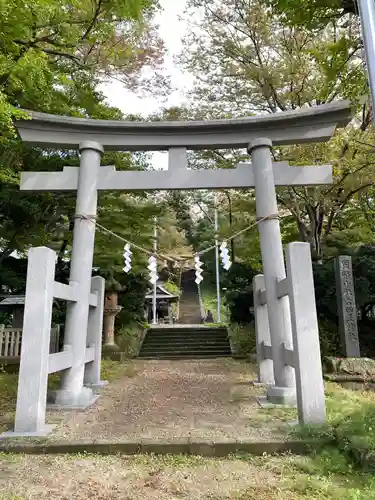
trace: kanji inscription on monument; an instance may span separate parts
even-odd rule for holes
[[[350,256],[339,256],[336,260],[336,283],[339,323],[341,342],[344,355],[348,357],[360,357],[360,352],[357,322],[357,315],[352,268],[352,261]]]

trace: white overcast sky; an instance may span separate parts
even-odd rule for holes
[[[180,105],[184,103],[184,92],[192,82],[191,76],[185,74],[173,65],[173,57],[181,51],[181,41],[186,31],[186,24],[178,19],[182,15],[186,4],[186,0],[160,0],[163,11],[156,17],[156,22],[159,26],[159,31],[162,39],[164,40],[167,52],[165,59],[165,72],[170,75],[173,91],[166,100],[159,100],[156,98],[140,96],[126,90],[122,84],[116,81],[103,85],[101,88],[107,98],[108,103],[117,107],[127,114],[140,114],[146,116],[164,106],[169,107],[169,106]],[[152,161],[154,168],[167,168],[167,153],[154,153],[152,156]]]
[[[155,23],[159,26],[159,30],[161,37],[164,41],[167,52],[164,62],[165,68],[165,73],[170,75],[172,80],[172,87],[175,89],[166,101],[161,101],[155,98],[149,97],[140,97],[131,92],[126,91],[121,83],[116,81],[104,85],[102,89],[106,95],[109,103],[119,108],[126,114],[138,114],[147,115],[166,105],[168,106],[179,105],[184,101],[184,91],[191,81],[191,78],[178,69],[173,63],[173,57],[181,51],[181,41],[186,31],[186,26],[184,22],[179,20],[179,16],[183,14],[186,2],[186,0],[160,0],[163,11],[155,18]]]

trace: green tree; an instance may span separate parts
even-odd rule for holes
[[[292,25],[264,1],[246,0],[215,1],[201,0],[189,0],[187,20],[190,27],[180,59],[181,65],[195,76],[196,84],[191,93],[195,103],[189,113],[196,117],[221,117],[271,113],[331,102],[337,99],[351,99],[356,120],[327,144],[304,145],[274,149],[276,160],[288,160],[292,165],[333,164],[335,179],[333,185],[322,188],[296,189],[291,188],[279,189],[278,194],[282,215],[290,215],[295,225],[286,224],[296,237],[310,243],[315,259],[319,261],[339,231],[341,221],[346,220],[351,207],[357,204],[360,196],[374,183],[374,154],[371,147],[373,132],[371,126],[372,111],[366,100],[360,98],[368,91],[361,53],[360,31],[358,18],[340,10],[340,16],[337,21],[333,18],[322,27],[309,28],[302,25]],[[199,162],[226,168],[236,165],[238,158],[229,151],[199,154]],[[361,227],[355,236],[356,242],[365,235]],[[372,241],[373,236],[367,231],[366,236]]]
[[[3,132],[12,130],[12,118],[19,113],[19,107],[60,114],[107,118],[113,115],[104,104],[96,90],[98,83],[112,77],[120,80],[129,88],[151,83],[142,78],[141,69],[146,65],[158,70],[162,59],[163,48],[152,21],[157,6],[152,0],[34,0],[26,4],[20,0],[0,1],[0,28],[2,35],[0,45],[0,126]]]
[[[277,13],[278,11],[288,23],[296,25],[302,25],[310,29],[315,29],[320,30],[332,22],[336,22],[350,14],[358,15],[358,8],[355,0],[269,0],[268,4],[274,8]]]
[[[152,0],[37,0],[25,4],[17,0],[11,0],[7,2],[0,1],[0,26],[2,34],[0,45],[0,128],[1,132],[0,157],[0,263],[15,251],[22,254],[31,245],[46,244],[59,251],[59,262],[66,275],[64,260],[69,253],[72,224],[75,206],[74,194],[48,193],[27,193],[19,191],[19,172],[28,170],[55,171],[66,165],[79,165],[77,152],[52,151],[26,147],[15,137],[12,123],[14,118],[20,116],[20,108],[42,111],[52,113],[107,119],[118,119],[123,117],[120,111],[106,104],[104,94],[98,91],[98,85],[111,78],[119,79],[127,88],[154,91],[158,91],[160,78],[154,76],[152,85],[143,75],[142,69],[146,66],[157,73],[161,65],[164,48],[153,23],[153,17],[159,6]],[[110,160],[121,168],[129,168],[133,158],[117,153],[103,157],[103,163]],[[2,284],[7,285],[4,281],[6,273],[2,273]],[[104,204],[113,205],[112,201],[105,200]],[[139,168],[145,168],[145,160],[142,164]]]

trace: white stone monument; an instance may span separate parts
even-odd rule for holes
[[[342,354],[347,357],[360,357],[360,349],[358,331],[357,313],[355,297],[355,291],[352,266],[352,260],[351,256],[343,255],[335,258],[336,291],[338,310],[339,326]]]

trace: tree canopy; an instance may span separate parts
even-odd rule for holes
[[[61,170],[65,165],[78,165],[78,154],[74,151],[60,151],[27,147],[19,141],[13,128],[13,118],[26,115],[21,109],[35,110],[56,114],[107,119],[118,119],[124,117],[119,109],[109,106],[103,93],[98,90],[100,84],[113,78],[123,83],[124,88],[138,91],[165,92],[167,82],[162,82],[160,70],[163,63],[164,47],[154,23],[154,17],[158,10],[158,4],[152,0],[35,0],[25,3],[18,0],[0,2],[0,27],[2,35],[0,43],[0,213],[0,263],[8,262],[9,256],[15,252],[20,256],[32,245],[46,244],[58,251],[61,268],[66,270],[63,262],[69,255],[75,200],[74,194],[25,192],[19,191],[19,173],[26,170],[45,171]],[[120,192],[103,195],[99,217],[109,226],[130,234],[125,222],[138,220],[141,224],[147,224],[147,209],[124,202]],[[118,169],[148,168],[147,157],[116,153],[103,156],[103,162],[116,165]],[[7,283],[6,273],[2,273],[2,289],[15,289],[12,283]],[[116,263],[122,256],[122,246],[117,244],[114,258]],[[98,236],[98,248],[106,249],[103,238]],[[98,259],[101,266],[106,259],[103,254]]]
[[[290,24],[295,25],[302,25],[312,30],[320,30],[330,23],[338,21],[346,16],[347,14],[358,15],[358,10],[356,0],[269,0],[268,4],[277,12],[282,15],[284,20]]]
[[[4,131],[12,128],[12,117],[17,115],[19,107],[60,114],[106,118],[113,114],[103,102],[96,88],[99,82],[109,78],[117,78],[130,89],[149,83],[142,78],[142,68],[147,65],[157,70],[162,61],[163,45],[152,22],[157,6],[152,0],[35,0],[26,3],[19,0],[0,1],[0,28],[2,35],[0,46],[0,125]]]
[[[330,279],[329,262],[338,253],[349,252],[356,256],[356,274],[367,266],[358,300],[364,311],[372,304],[371,274],[374,237],[374,141],[373,116],[364,64],[360,27],[355,2],[351,0],[188,0],[185,18],[188,29],[177,64],[194,76],[194,85],[188,95],[189,104],[183,107],[162,108],[149,118],[153,120],[175,120],[220,118],[280,112],[348,99],[352,102],[353,120],[327,143],[273,148],[274,160],[287,160],[292,165],[332,164],[334,183],[325,187],[279,188],[277,192],[284,242],[299,240],[309,242],[315,262],[319,290],[329,289],[323,284]],[[162,95],[170,90],[162,71],[165,49],[154,20],[160,6],[153,0],[44,0],[22,3],[18,0],[0,2],[0,130],[0,257],[2,290],[21,290],[25,260],[19,259],[19,274],[11,255],[23,256],[31,245],[48,245],[58,252],[58,273],[67,278],[75,204],[74,194],[19,192],[19,171],[54,171],[79,164],[78,152],[26,147],[20,142],[13,127],[14,118],[25,115],[23,109],[83,117],[110,119],[128,118],[118,109],[109,105],[99,87],[111,78],[120,81],[126,89]],[[133,275],[126,277],[122,272],[124,239],[152,249],[154,216],[158,219],[159,253],[173,259],[183,260],[212,244],[215,236],[212,191],[171,193],[161,195],[138,193],[132,195],[116,192],[100,193],[98,223],[121,237],[117,238],[97,228],[94,264],[106,279],[108,289],[123,289],[139,281],[143,290],[147,255],[137,251],[133,253]],[[255,193],[251,190],[228,190],[217,194],[220,240],[253,225],[230,245],[234,267],[225,279],[231,302],[244,305],[251,294],[251,278],[261,267],[255,212]],[[248,157],[246,151],[226,150],[188,152],[189,168],[231,168]],[[148,154],[113,153],[104,154],[102,163],[116,165],[116,169],[148,169],[152,167]],[[205,267],[213,275],[213,252],[204,255]],[[247,295],[238,300],[235,290],[244,288]],[[332,298],[322,297],[321,311]]]
[[[292,146],[274,149],[275,160],[287,160],[293,165],[333,164],[335,178],[334,184],[325,188],[279,189],[278,195],[290,236],[310,243],[315,259],[320,260],[338,240],[372,241],[373,236],[368,224],[349,223],[350,216],[357,217],[362,198],[374,182],[374,155],[372,145],[373,130],[371,126],[372,111],[367,98],[368,87],[362,58],[359,19],[332,1],[332,9],[339,15],[330,17],[329,22],[312,27],[305,23],[296,21],[299,12],[306,13],[296,2],[269,2],[265,0],[232,0],[228,1],[189,0],[186,18],[190,28],[180,59],[181,66],[194,74],[196,83],[191,92],[192,102],[191,116],[205,117],[210,116],[220,117],[272,113],[332,102],[337,99],[350,99],[353,104],[354,120],[346,129],[339,131],[331,141],[325,144]],[[239,157],[238,152],[225,151],[201,154],[197,163],[213,163],[221,168],[235,165]],[[323,3],[313,2],[315,10]],[[199,17],[191,15],[198,9]]]

